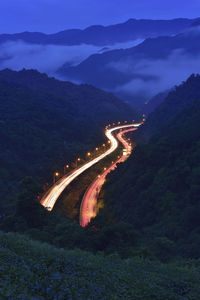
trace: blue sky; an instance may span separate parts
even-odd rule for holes
[[[179,17],[195,18],[200,16],[200,0],[0,0],[0,33],[9,33],[25,31],[40,31],[48,33],[55,32],[69,28],[83,28],[93,24],[98,24],[107,25],[122,22],[130,18],[142,18],[165,19],[169,19]]]

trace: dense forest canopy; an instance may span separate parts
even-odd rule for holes
[[[88,85],[75,85],[71,83],[59,81],[33,70],[23,70],[19,72],[15,72],[10,70],[2,70],[0,74],[0,137],[1,141],[0,148],[0,154],[1,198],[0,202],[6,206],[10,204],[10,199],[16,192],[18,182],[26,176],[32,176],[37,179],[43,184],[52,179],[52,174],[57,168],[63,170],[64,165],[71,162],[78,155],[84,154],[87,150],[104,140],[103,129],[108,122],[121,120],[129,118],[133,119],[136,115],[129,106],[111,94],[107,93]]]
[[[112,208],[115,212],[117,219],[133,224],[135,229],[143,231],[144,236],[152,241],[152,237],[160,237],[167,238],[176,243],[176,249],[179,254],[195,257],[199,257],[200,227],[200,190],[199,186],[200,166],[200,129],[199,125],[200,105],[200,75],[191,77],[174,91],[170,93],[163,103],[152,113],[144,127],[141,131],[148,132],[156,132],[147,144],[141,144],[137,146],[131,158],[114,174],[109,179],[105,189],[106,193],[105,202],[107,209]]]

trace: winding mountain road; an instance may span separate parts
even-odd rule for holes
[[[124,162],[130,155],[132,150],[132,148],[129,144],[123,137],[124,134],[133,131],[137,130],[137,128],[132,128],[120,132],[117,134],[117,138],[123,145],[127,152],[123,152],[122,156],[116,161],[106,170],[100,175],[97,178],[89,187],[87,191],[85,192],[81,205],[79,222],[82,227],[86,227],[90,222],[92,218],[96,217],[97,213],[97,201],[102,187],[105,182],[106,178],[107,175],[117,167],[117,164]]]
[[[119,144],[118,140],[114,137],[112,133],[117,130],[127,128],[135,128],[139,127],[142,123],[136,123],[138,124],[133,124],[121,125],[113,128],[107,129],[106,128],[105,134],[108,139],[110,142],[110,148],[104,153],[100,155],[94,159],[88,162],[79,168],[75,169],[74,171],[69,174],[66,175],[56,182],[43,197],[40,202],[47,210],[51,211],[53,208],[57,200],[61,194],[71,182],[81,174],[94,165],[112,153],[117,149]]]

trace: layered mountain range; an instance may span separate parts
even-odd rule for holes
[[[86,82],[94,85],[106,90],[112,91],[119,95],[133,104],[136,108],[141,108],[145,101],[149,99],[153,96],[170,88],[174,85],[187,78],[192,73],[197,73],[200,66],[200,32],[197,21],[197,24],[186,31],[177,35],[171,36],[165,36],[153,38],[149,38],[140,44],[132,48],[109,51],[101,54],[94,54],[75,67],[69,67],[65,65],[59,70],[59,74],[67,78],[81,82]]]
[[[140,39],[144,39],[148,37],[153,37],[163,35],[170,35],[179,33],[185,30],[192,24],[197,21],[197,19],[193,19],[179,18],[181,19],[165,20],[153,20],[143,19],[139,20],[135,19],[129,19],[127,22],[119,24],[107,26],[95,25],[82,30],[80,29],[72,29],[66,30],[53,34],[46,34],[38,32],[27,32],[12,34],[0,34],[0,43],[3,43],[7,41],[12,41],[21,40],[28,43],[37,44],[71,45],[89,44],[98,46],[111,45],[117,43],[133,40]]]

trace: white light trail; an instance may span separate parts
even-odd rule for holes
[[[118,146],[118,142],[114,136],[113,137],[112,132],[120,129],[134,127],[138,127],[143,123],[137,123],[139,124],[135,124],[123,125],[119,126],[109,129],[106,130],[105,134],[109,140],[111,145],[109,149],[107,151],[96,158],[77,169],[69,175],[67,175],[62,178],[45,194],[40,203],[47,209],[50,211],[52,210],[57,200],[61,194],[72,181],[89,168],[91,167],[109,155],[116,150]]]

